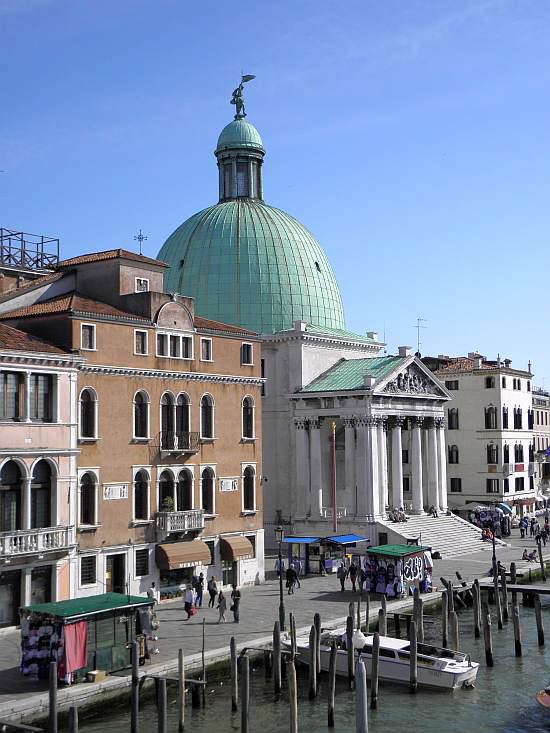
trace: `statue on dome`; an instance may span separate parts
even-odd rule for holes
[[[241,82],[237,88],[233,91],[230,103],[235,105],[236,110],[235,119],[241,119],[247,116],[246,115],[243,94],[244,84],[254,79],[256,75],[242,75]]]

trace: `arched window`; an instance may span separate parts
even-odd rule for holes
[[[97,394],[90,388],[85,388],[80,395],[80,438],[97,438]]]
[[[184,447],[188,441],[188,435],[190,431],[190,404],[188,396],[183,393],[178,395],[176,407],[176,429],[178,436],[180,439],[180,446]]]
[[[508,408],[507,406],[503,406],[502,411],[502,428],[504,429],[508,429]]]
[[[247,466],[244,471],[243,478],[243,511],[255,511],[256,507],[255,496],[255,469],[251,466]]]
[[[522,429],[523,425],[522,424],[522,409],[520,408],[514,408],[514,429]]]
[[[503,463],[508,464],[509,462],[509,446],[508,444],[504,444],[503,449]]]
[[[487,464],[498,464],[498,445],[492,443],[487,445]]]
[[[79,521],[80,525],[96,525],[96,500],[97,486],[96,477],[91,473],[87,472],[80,478],[80,502]]]
[[[451,445],[448,449],[448,460],[449,464],[458,464],[459,462],[459,455],[458,446],[456,445]]]
[[[168,471],[163,471],[159,478],[159,510],[164,511],[171,512],[175,511],[174,481],[172,474]]]
[[[208,467],[203,470],[201,477],[201,504],[205,514],[215,514],[214,491],[214,479],[215,481],[214,471]]]
[[[523,463],[524,459],[524,455],[523,446],[520,442],[520,444],[515,444],[514,449],[514,455],[515,463]]]
[[[134,519],[139,520],[148,520],[149,518],[148,498],[149,490],[149,474],[144,470],[139,470],[136,474],[134,480]]]
[[[529,446],[529,461],[530,463],[534,462],[535,458],[535,448],[533,443],[530,443]]]
[[[136,393],[134,400],[134,438],[149,438],[149,400],[148,396],[145,392],[141,391]]]
[[[242,406],[242,438],[251,439],[255,437],[254,432],[254,400],[248,396],[243,399]]]
[[[177,487],[177,511],[188,511],[193,509],[193,494],[192,496],[193,487],[192,474],[188,469],[184,469],[179,473]]]
[[[22,491],[22,477],[21,470],[15,461],[8,461],[2,468],[0,472],[0,531],[10,532],[15,531],[21,527]]]
[[[458,408],[450,408],[448,411],[448,430],[459,430],[459,413]]]
[[[200,432],[201,438],[214,438],[214,418],[213,414],[214,406],[213,400],[211,396],[207,394],[204,394],[201,400],[201,430]]]
[[[174,399],[173,395],[169,393],[164,393],[161,399],[161,448],[164,449],[170,450],[175,448],[174,416]]]
[[[485,408],[485,429],[497,429],[497,414],[496,407],[490,406]]]
[[[34,466],[31,485],[31,527],[35,528],[48,527],[52,526],[51,517],[51,501],[52,491],[51,480],[52,482],[51,468],[48,462],[44,460],[41,460]]]

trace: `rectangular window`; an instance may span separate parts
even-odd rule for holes
[[[135,576],[145,576],[149,574],[149,549],[140,549],[135,551]]]
[[[491,493],[495,494],[498,493],[499,489],[499,479],[490,478],[486,479],[486,493]]]
[[[265,360],[263,357],[261,360],[261,378],[264,379],[266,378],[266,373]],[[261,388],[261,397],[266,396],[266,383],[262,381]]]
[[[187,359],[193,359],[193,341],[192,337],[182,337],[182,358]]]
[[[504,375],[502,378],[502,388],[506,388],[506,378]]]
[[[85,350],[96,350],[96,326],[93,324],[81,324],[81,348]]]
[[[494,388],[495,386],[495,378],[492,376],[490,376],[485,378],[485,388],[487,389]]]
[[[135,330],[135,354],[140,355],[147,355],[148,351],[148,335],[147,331],[141,331]]]
[[[212,361],[212,339],[208,338],[201,338],[201,357],[200,357],[202,361]]]
[[[508,408],[503,406],[502,411],[502,425],[503,429],[508,429]]]
[[[447,380],[446,379],[445,384],[446,389],[451,391],[454,390],[458,390],[459,388],[459,381],[457,380]]]
[[[527,391],[531,391],[531,385],[530,381],[527,381],[526,386],[527,384]]]
[[[408,476],[404,476],[403,479],[403,491],[405,492],[409,492],[410,490],[410,479]]]
[[[205,543],[208,547],[210,551],[210,560],[209,565],[214,565],[215,563],[215,542],[213,541],[205,541]]]
[[[252,344],[248,343],[243,343],[241,346],[241,365],[253,365],[253,348]]]
[[[51,422],[53,418],[53,375],[31,374],[29,382],[30,384],[30,419],[38,421]]]
[[[524,489],[524,477],[516,477],[515,480],[515,491],[523,491]]]
[[[80,557],[80,585],[94,585],[96,582],[96,556],[94,555]]]
[[[157,334],[157,356],[168,356],[168,336],[165,334]]]
[[[246,536],[250,543],[252,547],[252,557],[256,559],[256,536],[254,535],[248,535]]]
[[[404,449],[402,451],[402,463],[407,464],[409,463],[409,454],[408,450]]]
[[[18,420],[23,418],[24,400],[24,377],[22,373],[12,372],[0,372],[0,419],[9,420]]]
[[[135,280],[135,293],[144,292],[149,292],[149,279],[136,277]]]
[[[509,493],[509,480],[510,479],[506,478],[504,479],[503,480],[503,489],[504,493]]]
[[[461,480],[461,478],[451,478],[450,481],[450,489],[452,493],[461,493],[462,489]]]
[[[170,347],[170,357],[175,358],[180,358],[180,337],[178,336],[170,335],[169,339]]]

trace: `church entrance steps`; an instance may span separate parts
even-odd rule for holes
[[[491,550],[491,544],[482,541],[480,529],[460,518],[454,515],[440,515],[436,518],[428,515],[409,516],[407,522],[401,523],[396,523],[385,520],[378,522],[378,530],[383,531],[387,530],[394,535],[398,535],[403,542],[412,539],[418,540],[422,545],[431,546],[433,551],[439,551],[443,558],[468,554],[485,550]]]

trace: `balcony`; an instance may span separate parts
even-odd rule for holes
[[[204,529],[204,511],[201,509],[192,510],[171,512],[158,512],[156,515],[156,524],[157,528],[162,534],[167,535],[171,533],[181,533],[189,531],[200,530]]]
[[[70,526],[60,526],[56,527],[41,528],[0,533],[0,558],[14,557],[33,554],[40,554],[70,549],[75,543],[74,538],[74,528]]]
[[[185,453],[189,454],[198,452],[200,445],[200,436],[198,432],[174,431],[164,431],[159,434],[159,444],[161,453],[176,453],[180,454]]]

